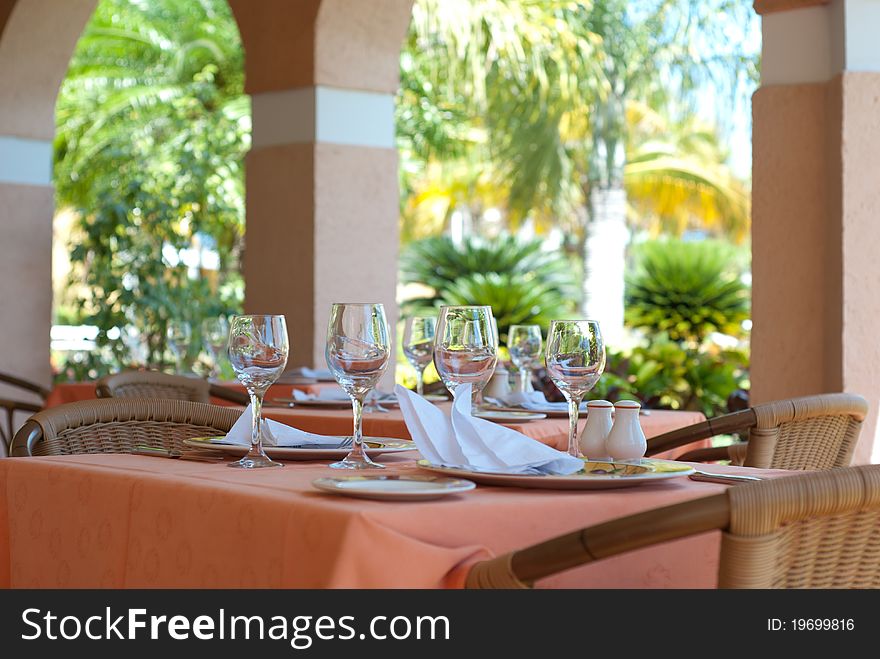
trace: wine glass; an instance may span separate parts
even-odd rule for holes
[[[526,392],[531,378],[532,369],[537,365],[541,355],[543,344],[541,329],[538,325],[512,325],[508,331],[508,349],[512,361],[519,371],[520,381],[519,386],[520,392]]]
[[[587,320],[553,320],[548,335],[545,360],[548,374],[554,383],[561,391],[568,402],[570,426],[569,431],[568,453],[575,457],[579,457],[577,430],[579,407],[584,395],[596,385],[604,369],[605,363],[605,349],[598,322]]]
[[[417,393],[422,396],[424,392],[423,374],[425,369],[432,359],[437,320],[435,316],[415,316],[407,319],[405,327],[403,351],[407,359],[417,372]]]
[[[442,306],[440,313],[436,333],[433,359],[439,375],[447,388],[455,398],[455,390],[462,384],[472,384],[472,411],[476,411],[480,393],[491,378],[495,368],[497,358],[498,338],[491,307],[487,306]]]
[[[185,369],[185,360],[190,342],[192,333],[190,324],[186,321],[175,319],[169,319],[166,328],[166,336],[168,346],[175,360],[175,369],[178,374],[184,373]]]
[[[281,315],[244,315],[233,317],[230,329],[228,348],[230,362],[239,380],[246,388],[250,397],[253,418],[251,447],[246,457],[228,466],[241,468],[283,467],[282,463],[272,461],[264,452],[262,443],[263,437],[262,402],[266,391],[278,378],[286,366],[289,347],[285,317]]]
[[[327,364],[339,384],[351,398],[354,420],[351,452],[342,461],[331,464],[332,468],[351,469],[384,468],[384,465],[373,462],[363,449],[362,420],[364,400],[386,370],[391,352],[391,344],[383,305],[378,303],[337,303],[332,306],[325,354]]]
[[[229,328],[227,319],[223,316],[204,319],[201,326],[203,341],[210,351],[212,358],[210,377],[216,377],[219,372],[219,367],[221,355],[226,349],[229,335]]]

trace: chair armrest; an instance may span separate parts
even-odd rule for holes
[[[739,443],[727,446],[695,449],[687,452],[677,457],[677,460],[692,462],[709,462],[721,460],[727,460],[736,461],[739,453],[738,449],[740,444],[746,445],[744,443]]]
[[[45,401],[49,396],[51,392],[47,389],[33,382],[0,372],[0,382],[37,394]]]
[[[647,457],[721,434],[732,433],[750,428],[756,424],[757,418],[754,409],[749,409],[727,414],[650,438],[647,442]]]

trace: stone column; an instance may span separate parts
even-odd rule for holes
[[[253,146],[247,158],[247,217],[244,265],[246,288],[245,307],[247,311],[286,314],[292,340],[290,365],[324,366],[324,349],[330,305],[334,302],[384,302],[392,327],[397,318],[396,294],[399,204],[393,115],[398,79],[400,48],[410,20],[411,0],[306,0],[302,2],[231,0],[246,51],[246,89],[253,101]]]
[[[52,143],[55,125],[54,114],[56,96],[76,43],[97,0],[20,0],[0,5],[0,299],[2,318],[0,334],[0,370],[48,386],[51,382],[49,355],[52,302],[51,260],[54,195],[52,184]]]
[[[752,384],[754,402],[831,391],[848,391],[866,396],[872,409],[855,454],[856,462],[878,461],[877,410],[880,403],[880,290],[880,60],[877,38],[880,33],[880,3],[867,0],[756,1],[754,6],[763,19],[762,85],[753,98],[753,291]]]

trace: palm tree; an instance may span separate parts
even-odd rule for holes
[[[692,102],[701,81],[714,77],[732,86],[751,70],[752,60],[735,49],[725,53],[721,46],[731,41],[722,34],[737,4],[728,0],[647,0],[634,9],[624,0],[596,0],[589,2],[454,0],[417,0],[408,51],[410,58],[435,62],[432,68],[409,67],[429,75],[438,70],[437,57],[450,68],[430,87],[442,89],[442,103],[464,99],[471,124],[483,132],[479,155],[505,194],[508,214],[514,222],[520,217],[550,218],[581,234],[585,273],[585,313],[601,317],[613,335],[623,322],[623,257],[627,241],[628,188],[636,194],[634,207],[644,210],[646,194],[683,201],[682,207],[714,209],[729,225],[743,226],[748,215],[742,193],[718,159],[712,160],[693,133],[687,105],[661,144],[658,135],[630,130],[642,124],[632,119],[634,106],[669,109],[673,97]],[[718,55],[700,60],[699,42],[710,38]],[[596,314],[591,311],[597,302],[605,304]]]

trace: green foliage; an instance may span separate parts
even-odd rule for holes
[[[731,248],[723,243],[712,241],[689,242],[669,240],[644,242],[635,249],[635,266],[627,277],[625,298],[626,308],[625,316],[628,326],[645,329],[650,334],[665,332],[675,341],[700,344],[712,331],[736,336],[742,335],[741,323],[749,317],[750,303],[748,287],[741,281],[741,274]]]
[[[578,291],[572,267],[561,253],[543,251],[541,241],[522,241],[510,236],[503,236],[491,241],[470,237],[459,247],[447,236],[426,239],[411,243],[401,255],[401,280],[405,283],[418,283],[433,289],[431,296],[406,300],[405,306],[452,304],[483,304],[492,306],[501,334],[505,335],[510,324],[536,323],[546,327],[550,319],[570,314],[577,299]]]
[[[604,374],[589,396],[594,399],[601,398],[615,400],[621,397],[636,397],[648,408],[700,411],[709,418],[728,412],[728,397],[738,390],[749,388],[747,354],[740,350],[725,350],[713,345],[704,345],[697,348],[684,348],[664,334],[658,334],[647,344],[622,353],[609,353]]]
[[[96,375],[125,365],[131,355],[122,340],[109,338],[112,328],[133,328],[146,344],[149,364],[159,365],[166,360],[165,330],[169,319],[188,320],[196,329],[203,318],[240,309],[243,289],[238,267],[244,223],[243,158],[250,144],[250,106],[243,92],[243,52],[235,23],[225,0],[202,0],[198,2],[102,0],[78,44],[58,101],[55,152],[55,180],[58,205],[74,207],[79,217],[72,234],[72,282],[77,298],[69,301],[79,309],[79,321],[99,326],[97,362],[87,366]],[[219,271],[182,265],[179,256],[181,249],[197,250],[208,247],[219,255]]]

